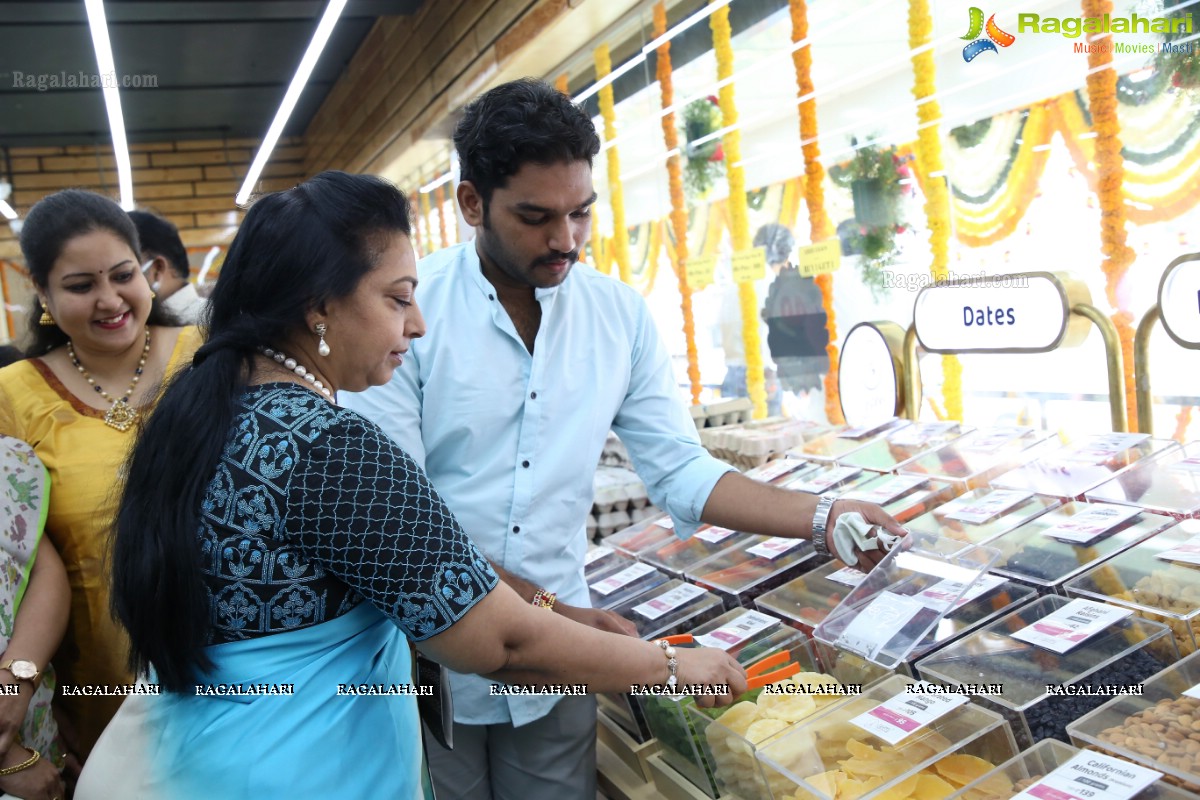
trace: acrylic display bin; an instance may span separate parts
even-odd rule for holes
[[[818,465],[815,469],[795,474],[776,484],[780,488],[817,495],[831,494],[835,495],[854,489],[876,478],[879,474],[854,467],[845,467],[830,463]]]
[[[644,563],[637,562],[618,571],[605,574],[588,584],[591,607],[609,610],[616,608],[641,595],[660,586],[670,580],[668,575]]]
[[[983,488],[970,491],[907,522],[906,528],[975,544],[984,544],[1001,535],[1017,528],[1041,515],[1057,508],[1062,504],[1060,499],[1012,490]]]
[[[937,449],[961,437],[969,430],[958,423],[951,422],[917,422],[891,431],[884,436],[873,440],[868,444],[838,459],[838,463],[883,473],[895,472],[927,453]]]
[[[658,543],[637,553],[637,558],[675,577],[684,577],[687,572],[698,564],[732,549],[750,546],[761,537],[713,526],[705,525],[685,541],[674,537],[669,541]]]
[[[1170,632],[1164,625],[1126,614],[1063,653],[1016,637],[1058,628],[1047,617],[1070,605],[1067,615],[1083,603],[1050,594],[1030,603],[918,661],[917,668],[925,680],[969,690],[973,701],[998,712],[1010,722],[1019,745],[1025,748],[1047,737],[1066,741],[1066,724],[1103,703],[1109,696],[1079,692],[1112,691],[1096,687],[1138,684],[1178,658]],[[1080,614],[1089,615],[1095,609],[1084,609]],[[1086,687],[1061,690],[1056,687]],[[1093,604],[1104,611],[1104,604]]]
[[[866,577],[865,573],[836,561],[829,561],[756,598],[755,606],[759,609],[779,617],[811,638],[814,630],[844,598],[846,594]]]
[[[776,485],[795,479],[797,476],[809,473],[817,469],[819,465],[808,460],[789,455],[784,457],[772,460],[762,465],[749,470],[744,473],[746,477],[761,482]]]
[[[899,474],[918,474],[963,484],[965,489],[977,489],[988,485],[991,480],[1036,458],[1044,452],[1055,449],[1060,442],[1055,434],[1026,427],[994,427],[973,430],[934,450],[922,454],[896,469]]]
[[[1076,499],[1143,459],[1180,446],[1172,440],[1151,438],[1144,434],[1106,434],[1087,437],[1078,443],[1042,454],[1039,458],[1010,471],[991,481],[991,485],[998,488],[1019,489],[1066,499]]]
[[[847,491],[838,493],[838,498],[864,500],[879,505],[902,524],[932,510],[956,497],[962,490],[962,485],[916,476],[880,475],[874,479],[863,483]]]
[[[677,537],[674,531],[674,522],[668,514],[662,512],[627,527],[603,539],[601,544],[633,557],[639,552],[658,544],[664,544]]]
[[[790,580],[806,568],[806,564],[816,557],[816,551],[808,540],[752,536],[749,540],[732,549],[728,549],[685,570],[686,579],[720,595],[728,608],[751,607],[758,596]]]
[[[603,576],[607,575],[636,563],[635,559],[610,547],[599,545],[589,549],[585,557],[584,570],[585,582],[590,583]]]
[[[1142,460],[1110,480],[1087,492],[1088,501],[1127,504],[1181,518],[1200,516],[1200,442],[1191,442],[1181,448],[1167,450],[1152,458]]]
[[[906,420],[892,418],[874,425],[856,428],[840,427],[807,442],[792,451],[793,455],[817,461],[828,462],[836,461],[869,445],[874,441],[911,424]]]

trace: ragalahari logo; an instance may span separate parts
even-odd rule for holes
[[[985,27],[983,11],[977,7],[970,7],[969,12],[969,30],[962,40],[972,40],[963,48],[963,55],[964,61],[969,63],[982,53],[987,51],[998,52],[997,45],[1001,47],[1009,47],[1015,40],[1015,36],[1000,29],[996,23],[994,14],[988,18]],[[986,33],[986,38],[980,38],[981,33]]]

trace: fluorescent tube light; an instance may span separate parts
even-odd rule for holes
[[[716,11],[729,4],[732,0],[718,0],[701,9],[646,45],[642,49],[643,55],[647,54],[709,16]]]
[[[643,52],[626,62],[603,78],[592,85],[571,100],[577,104],[583,102],[635,67],[645,62],[647,55]]]
[[[451,171],[446,173],[423,186],[419,190],[420,193],[425,194],[432,192],[444,184],[450,181],[454,175]]]
[[[0,200],[0,212],[7,220],[14,220],[18,218],[18,214],[15,211],[5,200]]]
[[[110,126],[117,170],[121,207],[128,212],[134,209],[131,163],[119,95],[114,61],[102,0],[84,0],[97,62],[97,67],[103,88],[103,95]],[[108,81],[107,76],[113,77]]]

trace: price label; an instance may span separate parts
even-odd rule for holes
[[[862,439],[869,435],[877,432],[891,425],[895,419],[887,419],[887,420],[869,425],[865,425],[846,428],[837,434],[839,438]]]
[[[734,282],[738,283],[749,282],[755,282],[763,279],[766,274],[766,248],[758,247],[749,250],[733,253],[731,265]]]
[[[1079,461],[1095,464],[1102,464],[1121,452],[1137,445],[1150,438],[1149,434],[1139,433],[1114,433],[1091,437],[1086,441],[1069,449],[1060,457],[1064,460]]]
[[[727,651],[747,641],[759,633],[782,624],[780,620],[755,611],[745,611],[729,623],[713,631],[694,638],[695,643],[707,647],[713,647]]]
[[[1169,550],[1158,553],[1156,557],[1166,560],[1185,563],[1196,564],[1200,564],[1200,533],[1193,536],[1182,544]]]
[[[656,520],[653,524],[656,526],[669,530],[673,530],[675,526],[673,518],[668,515],[663,517],[662,519]]]
[[[1183,691],[1184,695],[1198,699],[1200,699],[1200,683],[1188,689]]]
[[[852,587],[856,587],[867,577],[866,573],[851,567],[844,567],[826,576],[826,580]]]
[[[1192,474],[1200,473],[1200,458],[1191,457],[1186,458],[1167,467],[1167,471],[1173,471],[1186,472]]]
[[[1012,800],[1130,800],[1164,775],[1162,773],[1107,755],[1084,749],[1052,772],[1023,791],[1013,796]]]
[[[835,237],[821,242],[799,248],[798,255],[798,268],[802,276],[808,277],[835,272],[840,269],[842,254],[840,239]]]
[[[716,255],[709,256],[696,256],[690,257],[686,260],[685,267],[689,289],[693,291],[698,291],[713,283],[716,265],[718,260]]]
[[[1124,609],[1080,599],[1076,599],[1054,612],[1013,634],[1013,638],[1059,653],[1066,653],[1091,637],[1103,631],[1108,627],[1133,613],[1131,609]]]
[[[705,590],[691,584],[683,584],[657,597],[636,606],[631,610],[636,614],[650,620],[655,620],[668,613],[685,605],[706,594]]]
[[[804,540],[795,538],[773,537],[747,548],[745,552],[773,561],[804,544]]]
[[[589,550],[586,555],[584,565],[585,567],[589,566],[596,561],[615,552],[613,549],[605,546],[598,546]]]
[[[947,519],[961,521],[973,524],[981,524],[1003,514],[1032,497],[1033,493],[1014,490],[994,490],[987,494],[979,497],[969,497],[959,498],[941,507],[938,512]]]
[[[721,542],[736,534],[736,531],[726,528],[713,526],[698,531],[694,534],[696,538],[706,542],[716,544]]]
[[[997,576],[985,575],[964,593],[964,584],[949,580],[941,581],[913,596],[916,600],[932,610],[939,611],[956,610],[1003,584],[1005,580]]]
[[[849,499],[860,500],[873,503],[877,505],[885,505],[892,502],[913,489],[926,483],[928,479],[921,476],[893,476],[869,488],[865,488],[849,491],[842,495],[840,499]]]
[[[1042,531],[1045,536],[1085,545],[1090,543],[1110,530],[1136,516],[1142,512],[1141,508],[1108,504],[1091,504],[1083,511],[1072,516],[1066,520]]]
[[[631,566],[603,580],[590,584],[589,588],[600,595],[607,596],[641,578],[654,572],[654,568],[646,564],[639,563]]]
[[[882,648],[898,634],[905,625],[927,607],[913,598],[885,590],[860,611],[837,639],[835,645],[871,660],[877,655]]]
[[[936,422],[934,423],[917,423],[904,427],[888,438],[889,444],[908,447],[922,447],[934,439],[949,434],[959,426],[957,422]]]
[[[833,467],[822,471],[812,476],[798,479],[787,483],[782,487],[792,491],[800,491],[815,494],[820,494],[861,474],[862,470],[858,468],[848,467]]]
[[[746,476],[755,480],[767,483],[805,466],[807,462],[797,459],[784,457],[770,462],[747,473]]]
[[[962,440],[961,447],[967,450],[979,452],[993,453],[1003,449],[1006,445],[1027,435],[1033,429],[1025,427],[998,427],[970,434]]]
[[[928,725],[958,707],[968,702],[969,698],[964,695],[905,693],[897,695],[872,709],[850,720],[850,723],[882,739],[891,745],[895,745],[916,731]]]

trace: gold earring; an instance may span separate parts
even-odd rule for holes
[[[55,321],[47,309],[43,311],[39,319],[39,325],[48,327],[56,325]]]
[[[157,298],[157,294],[152,288],[151,293],[151,299],[153,300]]]

